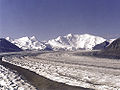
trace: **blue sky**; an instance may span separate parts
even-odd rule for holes
[[[35,36],[40,40],[46,40],[57,37],[57,36],[61,35],[65,35],[70,33],[77,34],[82,34],[86,33],[104,37],[105,38],[114,38],[119,37],[120,33],[120,0],[0,0],[0,37],[6,37],[8,36],[13,38],[17,38],[25,36]]]

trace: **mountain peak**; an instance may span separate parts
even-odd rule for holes
[[[12,39],[10,37],[6,37],[7,41],[8,40]]]
[[[13,42],[13,39],[9,37],[6,37],[5,39],[11,42],[12,40]]]
[[[33,36],[29,38],[31,39],[30,40],[34,41],[38,41],[37,40],[35,36]]]
[[[70,33],[66,36],[71,37],[74,35]]]
[[[15,40],[27,41],[29,40],[29,37],[25,36],[26,37],[22,37],[18,39]]]
[[[48,42],[53,48],[62,49],[60,48],[64,49],[68,49],[66,50],[71,49],[90,49],[90,50],[96,45],[101,43],[105,41],[107,39],[105,39],[101,37],[96,36],[88,34],[68,34],[65,36],[60,36],[55,39],[49,40]]]
[[[36,39],[36,37],[34,36],[29,37],[32,39]]]
[[[42,43],[38,41],[35,37],[35,36],[30,37],[24,36],[26,37],[22,37],[17,39],[12,40],[11,42],[20,48],[22,48],[24,50],[40,50],[46,48],[46,46]],[[5,38],[8,39],[10,38]]]

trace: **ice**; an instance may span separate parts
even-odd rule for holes
[[[97,58],[82,56],[74,56],[73,52],[68,53],[66,52],[51,52],[47,53],[41,54],[37,56],[33,56],[29,57],[27,56],[22,59],[16,57],[12,57],[12,59],[7,58],[7,57],[2,59],[5,61],[13,64],[30,70],[37,73],[38,74],[55,81],[65,83],[70,85],[83,87],[96,89],[97,90],[119,90],[120,88],[120,62],[119,60],[111,59]]]

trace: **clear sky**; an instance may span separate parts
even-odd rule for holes
[[[104,37],[107,38],[112,38],[119,37],[120,35],[120,0],[0,0],[0,37],[6,37],[8,36],[13,38],[17,38],[25,36],[35,36],[40,40],[46,40],[54,38],[60,35],[65,35],[70,33],[77,34],[82,34],[86,33]]]

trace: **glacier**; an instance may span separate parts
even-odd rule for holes
[[[70,85],[74,86],[78,86],[86,88],[91,88],[97,90],[120,90],[120,61],[115,59],[110,59],[100,58],[81,56],[75,56],[74,53],[79,53],[84,51],[70,52],[63,51],[61,52],[48,52],[40,54],[36,56],[28,56],[19,58],[19,57],[14,56],[10,58],[6,57],[2,58],[3,61],[8,62],[15,65],[29,70],[34,72],[38,74],[54,81],[61,82]]]

